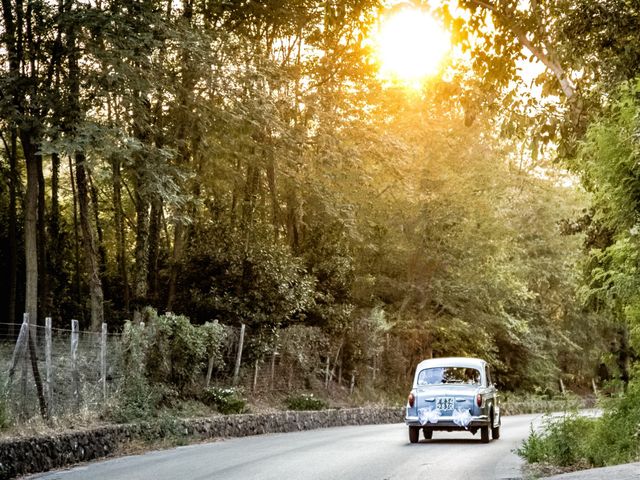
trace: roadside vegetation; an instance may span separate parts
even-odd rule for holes
[[[603,416],[595,418],[582,416],[578,411],[568,411],[563,416],[548,417],[540,431],[532,431],[528,438],[518,450],[518,454],[533,464],[550,464],[571,470],[606,466],[637,461],[640,457],[640,412],[637,405],[640,400],[640,390],[637,383],[632,383],[626,393],[617,397],[602,399]]]

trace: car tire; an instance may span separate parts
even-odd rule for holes
[[[498,427],[492,427],[491,430],[491,436],[493,440],[496,440],[500,438],[500,425],[496,426]]]
[[[432,439],[433,435],[433,430],[429,428],[423,428],[423,432],[425,439],[429,440]]]
[[[409,429],[409,439],[410,443],[417,443],[419,439],[419,434],[420,428],[418,427],[410,426]]]
[[[480,428],[481,434],[481,442],[484,443],[489,443],[490,439],[489,434],[489,426],[484,426]]]

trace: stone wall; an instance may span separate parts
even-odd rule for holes
[[[189,420],[177,420],[169,423],[165,422],[106,426],[85,430],[68,432],[47,436],[0,441],[0,479],[9,479],[21,475],[46,471],[107,456],[117,451],[119,447],[134,439],[158,440],[168,436],[181,436],[202,439],[218,437],[237,437],[270,433],[279,433],[339,426],[396,423],[403,421],[403,408],[364,408],[298,412],[291,411],[266,414],[250,414],[219,416]]]

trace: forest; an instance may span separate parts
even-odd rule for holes
[[[640,5],[630,0],[439,0],[396,3],[370,0],[3,0],[0,24],[0,270],[0,318],[3,338],[15,339],[24,312],[36,326],[49,316],[58,328],[77,318],[83,330],[120,332],[142,321],[149,307],[187,317],[194,326],[213,322],[248,329],[247,359],[267,362],[286,332],[298,331],[296,349],[316,351],[319,365],[340,365],[340,380],[403,393],[417,360],[439,356],[480,356],[492,362],[501,388],[526,391],[587,390],[604,376],[628,384],[640,349],[640,122]],[[383,72],[380,53],[380,23],[407,7],[428,12],[448,36],[447,54],[429,74],[409,79]]]

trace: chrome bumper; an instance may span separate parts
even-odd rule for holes
[[[447,429],[465,429],[489,426],[491,421],[487,415],[482,415],[480,416],[473,416],[466,428],[458,425],[450,418],[452,417],[444,416],[438,418],[437,422],[428,422],[424,424],[420,423],[418,416],[409,416],[405,417],[405,424],[409,426],[428,427],[426,428],[438,429],[442,428]]]

